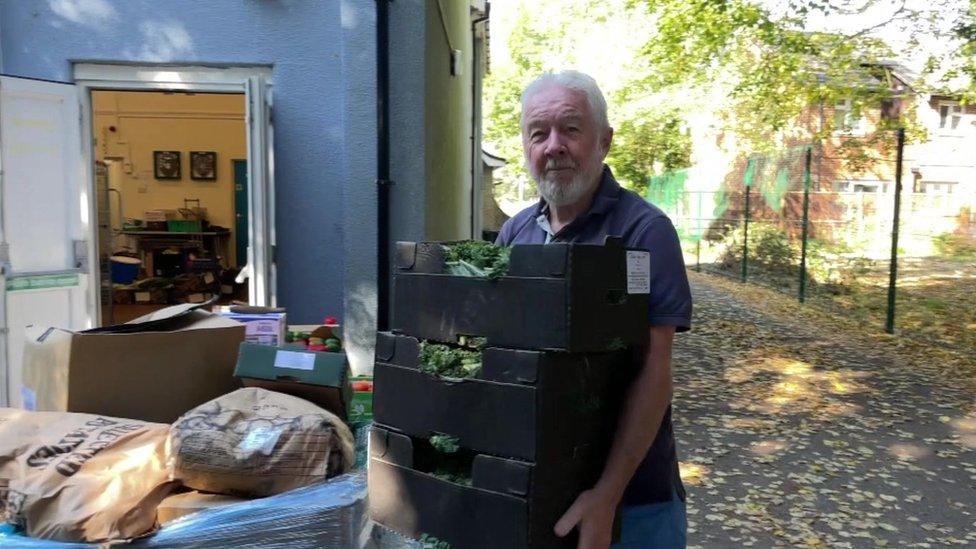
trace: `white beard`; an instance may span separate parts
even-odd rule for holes
[[[569,160],[559,163],[552,159],[548,161],[545,169],[547,170],[557,167],[572,167],[576,170],[570,183],[562,183],[552,180],[534,171],[530,166],[528,171],[537,184],[540,195],[550,206],[559,207],[576,203],[596,188],[599,184],[603,167],[600,156],[600,150],[595,152],[591,165],[595,167],[589,172],[581,171],[576,163]]]

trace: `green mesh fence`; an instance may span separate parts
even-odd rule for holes
[[[797,146],[774,154],[751,155],[739,159],[720,180],[707,180],[686,170],[650,177],[646,199],[663,209],[673,221],[681,239],[688,267],[771,287],[864,322],[880,330],[886,327],[891,274],[895,272],[894,324],[896,333],[976,350],[976,189],[969,194],[945,192],[947,187],[930,188],[906,167],[904,174],[898,229],[897,264],[891,261],[895,199],[895,151],[886,151],[874,158],[868,169],[857,171],[848,168],[836,150],[814,144]],[[903,165],[924,165],[924,159],[905,156]]]

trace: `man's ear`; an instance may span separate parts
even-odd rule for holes
[[[614,131],[613,127],[609,127],[600,135],[600,144],[602,152],[605,158],[609,152],[613,137]]]

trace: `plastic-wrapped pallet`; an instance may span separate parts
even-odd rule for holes
[[[358,548],[366,544],[369,534],[366,504],[366,477],[364,471],[336,477],[325,482],[290,491],[274,496],[204,510],[181,518],[163,527],[154,535],[134,542],[131,546],[158,548],[212,547],[257,548],[321,548]],[[68,544],[33,539],[0,529],[0,546],[8,545],[30,549],[59,549],[71,547],[97,547],[88,545]]]
[[[280,548],[318,547],[354,548],[362,546],[367,524],[366,479],[364,472],[338,476],[326,482],[294,490],[273,496],[201,511],[181,518],[163,527],[153,536],[132,545],[138,547],[191,547]]]

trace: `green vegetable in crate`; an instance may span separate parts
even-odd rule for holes
[[[329,338],[324,341],[325,346],[331,351],[335,352],[341,350],[342,346],[340,340],[336,338]]]
[[[493,279],[503,276],[507,273],[511,248],[497,245],[484,241],[463,241],[445,247],[445,273],[463,276],[477,276]]]
[[[426,533],[421,535],[419,542],[420,541],[422,549],[451,549],[451,546],[449,542],[441,540]]]
[[[454,453],[458,451],[460,447],[458,438],[447,435],[440,434],[436,434],[431,436],[429,440],[431,444],[437,451],[445,453]]]
[[[419,359],[421,371],[434,376],[454,378],[467,378],[476,376],[481,370],[481,351],[469,350],[441,344],[422,342],[420,346]]]
[[[460,346],[469,348],[475,350],[480,350],[487,344],[487,338],[478,336],[466,336],[462,335],[458,337],[458,343]]]

